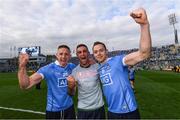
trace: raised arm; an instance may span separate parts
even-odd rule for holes
[[[26,64],[28,63],[29,59],[29,55],[27,54],[20,54],[19,59],[19,67],[18,74],[19,84],[21,89],[28,89],[32,87],[34,85],[38,83],[42,80],[42,76],[40,74],[36,73],[32,74],[30,77],[27,75]]]
[[[151,42],[150,27],[146,13],[146,11],[142,8],[140,8],[136,10],[131,13],[130,15],[135,21],[137,23],[140,25],[141,32],[140,39],[140,43],[139,50],[136,52],[131,53],[125,56],[124,60],[125,64],[130,65],[134,65],[141,61],[142,61],[150,56],[151,52]]]

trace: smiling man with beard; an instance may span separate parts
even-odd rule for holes
[[[79,44],[76,49],[76,54],[80,62],[80,64],[73,70],[72,74],[73,75],[68,77],[68,83],[71,93],[74,92],[75,83],[77,83],[78,93],[78,111],[77,118],[80,119],[105,119],[104,100],[103,102],[102,92],[100,84],[100,82],[97,71],[97,64],[92,64],[92,60],[91,60],[89,55],[89,51],[86,45],[84,44]]]

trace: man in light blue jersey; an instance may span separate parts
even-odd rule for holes
[[[104,104],[100,82],[98,75],[97,68],[98,68],[97,64],[92,64],[92,61],[90,60],[90,56],[88,48],[85,44],[79,44],[76,48],[76,54],[78,58],[80,63],[79,64],[74,70],[73,68],[72,76],[69,76],[68,79],[68,84],[71,92],[73,92],[74,86],[75,88],[74,83],[77,82],[78,94],[78,109],[77,118],[80,119],[105,119],[105,113]]]
[[[106,99],[108,106],[108,118],[111,119],[139,119],[140,117],[138,109],[133,90],[132,90],[128,77],[128,65],[134,65],[143,60],[149,57],[151,53],[151,38],[148,19],[147,18],[146,12],[143,8],[139,8],[130,14],[132,18],[136,21],[136,23],[140,24],[141,31],[140,46],[138,51],[125,55],[118,55],[114,57],[110,58],[108,58],[107,53],[108,52],[104,43],[100,42],[95,42],[93,46],[93,53],[96,60],[98,61],[99,65],[98,73],[99,73],[103,88],[103,92],[106,98]]]
[[[48,89],[47,90],[47,98],[46,115],[46,119],[75,119],[75,114],[73,102],[72,97],[68,94],[67,79],[66,79],[75,67],[75,65],[71,63],[67,64],[71,56],[69,47],[65,45],[60,45],[58,48],[56,55],[57,60],[56,61],[45,66],[40,68],[37,72],[33,74],[29,77],[27,74],[26,65],[28,63],[29,59],[29,55],[27,54],[23,54],[21,53],[19,57],[19,67],[18,76],[20,88],[24,89],[28,89],[40,82],[43,78],[44,80],[45,78]]]

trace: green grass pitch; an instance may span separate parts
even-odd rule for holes
[[[136,96],[141,116],[141,118],[156,119],[154,118],[162,119],[160,118],[167,119],[175,119],[179,118],[180,120],[180,74],[178,73],[158,71],[137,71],[136,73],[135,82]],[[34,88],[24,91],[20,90],[18,83],[17,77],[17,73],[0,73],[0,106],[1,107],[30,110],[36,111],[45,112],[46,102],[46,85],[44,81],[42,82],[41,86],[41,90],[37,90]],[[0,119],[20,119],[18,118],[25,119],[29,119],[27,118],[36,119],[45,118],[45,116],[41,114],[37,114],[25,112],[16,111],[1,109],[0,107],[0,115]],[[76,101],[75,104],[76,106]]]

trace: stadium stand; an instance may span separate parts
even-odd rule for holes
[[[14,72],[17,68],[17,58],[0,58],[0,72]]]
[[[137,70],[149,69],[150,70],[170,70],[176,72],[180,72],[179,67],[180,69],[180,45],[178,44],[170,44],[172,45],[168,45],[159,47],[154,47],[152,48],[151,57],[136,65],[135,68]],[[47,55],[47,56],[40,54],[39,56],[31,57],[28,66],[29,70],[36,70],[39,66],[43,66],[51,62],[55,61],[55,55]],[[12,72],[17,70],[18,61],[17,59],[19,58],[1,58],[0,61],[0,72]],[[139,50],[135,48],[134,49],[124,50],[119,50],[113,51],[108,53],[110,57],[112,57],[118,54],[127,54]],[[77,57],[72,57],[70,61],[71,62],[77,65],[79,63]]]
[[[174,70],[172,69],[176,66],[179,66],[176,68],[179,68],[180,66],[180,45],[176,44],[171,44],[173,45],[169,45],[158,47],[154,47],[152,48],[151,57],[148,59],[143,61],[143,62],[136,65],[135,68],[138,69],[142,70],[142,69],[159,70]],[[109,56],[115,56],[117,54],[126,54],[139,50],[137,49],[130,49],[128,50],[121,50],[109,52]],[[176,71],[178,71],[177,69]]]
[[[29,63],[27,64],[28,68],[28,70],[36,71],[40,66],[45,65],[46,61],[46,56],[41,54],[37,56],[31,56],[29,60]]]

